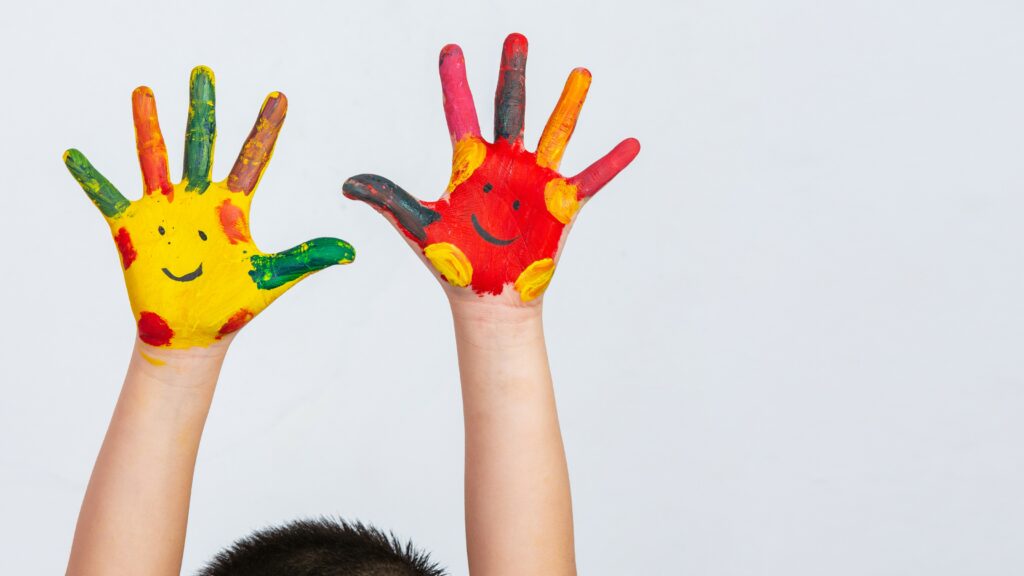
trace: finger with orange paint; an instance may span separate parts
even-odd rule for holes
[[[165,195],[173,194],[173,185],[170,181],[166,148],[159,125],[154,95],[150,88],[142,86],[136,89],[132,95],[133,117],[136,135],[137,151],[144,182],[144,191],[148,193],[159,192]]]
[[[183,178],[177,185],[170,182],[166,146],[159,126],[154,95],[150,89],[142,86],[131,94],[138,155],[144,186],[142,198],[129,202],[78,150],[69,150],[64,154],[65,165],[106,219],[117,246],[140,339],[151,346],[182,348],[210,345],[241,328],[299,280],[323,268],[353,261],[354,249],[346,241],[321,237],[272,255],[259,250],[252,239],[248,219],[253,193],[270,159],[287,111],[287,98],[277,91],[269,95],[226,180],[211,182],[212,162],[216,132],[214,77],[210,69],[199,66],[192,71]]]
[[[537,149],[537,164],[557,171],[567,145],[575,129],[576,124],[591,83],[591,74],[586,68],[575,68],[567,80],[562,93],[541,135]]]
[[[422,202],[385,177],[367,174],[352,177],[343,185],[345,196],[366,202],[386,216],[437,274],[451,297],[466,298],[473,296],[500,296],[514,304],[539,302],[554,272],[562,244],[580,207],[633,160],[640,150],[636,139],[627,139],[581,173],[568,178],[557,172],[591,84],[591,73],[582,67],[572,71],[542,134],[535,153],[524,149],[525,73],[528,49],[526,37],[512,33],[504,42],[495,97],[494,143],[483,140],[466,75],[466,64],[461,50],[456,44],[443,47],[439,60],[444,110],[453,147],[452,173],[445,193],[436,202]]]

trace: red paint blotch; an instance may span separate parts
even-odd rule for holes
[[[250,242],[246,232],[248,228],[243,210],[231,203],[230,199],[226,199],[217,209],[221,227],[231,244],[236,244],[239,242]]]
[[[246,325],[254,316],[254,314],[248,310],[243,308],[230,317],[219,330],[217,340],[226,335],[236,332]]]
[[[128,269],[137,257],[137,253],[133,246],[130,235],[126,228],[122,227],[118,230],[115,240],[117,247],[120,253],[124,271]]]
[[[164,319],[155,313],[143,311],[138,322],[138,334],[140,339],[144,342],[153,346],[168,346],[174,334],[172,330]]]
[[[473,266],[471,286],[477,294],[500,294],[506,284],[513,283],[529,264],[538,260],[555,257],[564,227],[547,209],[544,194],[546,184],[560,175],[552,170],[537,166],[534,153],[524,152],[502,139],[489,145],[483,164],[465,181],[454,190],[446,201],[424,204],[441,214],[441,218],[425,228],[426,238],[418,243],[423,248],[437,242],[451,243],[461,250]],[[515,240],[505,245],[497,245],[484,239],[472,223],[473,216],[486,233],[502,241]]]

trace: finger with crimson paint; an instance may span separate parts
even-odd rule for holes
[[[501,57],[495,103],[493,143],[483,140],[467,78],[463,53],[456,44],[443,47],[439,61],[444,109],[453,148],[452,174],[448,185],[440,200],[423,203],[386,178],[368,174],[351,177],[343,186],[345,196],[367,202],[391,221],[413,247],[435,271],[451,296],[505,296],[515,303],[538,302],[551,280],[562,244],[580,207],[637,157],[640,142],[630,137],[616,146],[609,153],[575,176],[566,177],[557,172],[592,81],[590,72],[580,67],[572,71],[533,153],[525,149],[523,139],[525,108],[525,70],[528,50],[526,37],[512,33],[505,41]]]
[[[347,264],[355,258],[353,246],[336,238],[317,238],[273,255],[260,251],[252,239],[248,223],[252,196],[270,159],[287,110],[287,98],[277,91],[267,97],[255,124],[225,181],[210,181],[216,132],[214,77],[210,68],[197,67],[191,73],[189,114],[186,127],[183,180],[174,185],[169,178],[167,152],[158,121],[154,96],[150,88],[140,87],[131,94],[138,155],[143,177],[144,195],[136,201],[128,201],[78,150],[64,152],[65,165],[107,221],[118,249],[139,338],[149,345],[173,348],[205,347],[239,330],[279,296],[307,275],[334,264]]]

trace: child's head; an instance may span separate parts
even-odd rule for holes
[[[445,572],[435,563],[430,561],[429,555],[414,548],[411,543],[403,545],[395,536],[363,524],[323,518],[318,520],[299,520],[284,526],[260,530],[244,538],[220,553],[200,572],[199,576],[443,576]]]

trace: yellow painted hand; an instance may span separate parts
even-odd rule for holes
[[[286,113],[287,101],[282,93],[270,94],[226,181],[211,182],[214,141],[216,137],[214,79],[211,69],[199,66],[192,71],[183,178],[177,185],[170,182],[166,149],[158,122],[153,92],[144,86],[134,90],[132,98],[137,147],[145,187],[142,198],[129,201],[74,148],[63,155],[66,166],[107,220],[120,254],[125,280],[140,339],[150,345],[177,348],[207,346],[242,327],[291,286],[309,274],[332,265],[350,263],[355,257],[353,246],[335,238],[317,238],[280,253],[266,255],[257,248],[250,235],[248,217],[252,195],[269,160]]]

